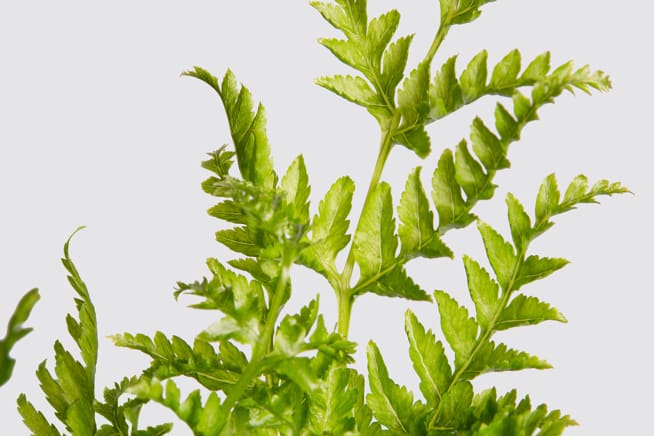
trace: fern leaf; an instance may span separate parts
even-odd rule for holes
[[[536,357],[520,351],[510,349],[504,344],[496,345],[494,342],[490,341],[484,344],[475,355],[473,359],[461,377],[465,379],[470,380],[484,373],[491,372],[516,371],[526,369],[547,369],[552,368],[550,364]]]
[[[561,322],[567,322],[567,319],[555,308],[535,297],[522,295],[516,296],[501,313],[495,325],[495,330],[503,330],[519,326],[534,325],[549,320]]]
[[[489,87],[497,89],[503,88],[507,86],[512,86],[516,81],[521,68],[521,56],[519,50],[511,50],[494,68],[490,80]]]
[[[487,52],[484,50],[474,56],[462,74],[460,80],[463,102],[470,102],[475,100],[481,96],[485,91],[487,86]]]
[[[376,345],[371,341],[368,346],[367,350],[370,392],[367,397],[367,403],[373,412],[379,422],[387,427],[395,434],[407,434],[412,425],[415,415],[413,404],[413,396],[411,392],[393,382],[388,375],[387,369],[380,352]]]
[[[490,171],[507,168],[511,165],[505,156],[506,152],[500,139],[492,132],[485,125],[481,119],[477,117],[473,122],[471,129],[471,139],[474,151],[485,168]]]
[[[509,285],[515,278],[516,269],[518,262],[514,249],[501,235],[487,224],[479,222],[478,228],[483,240],[487,256],[503,291],[510,292]]]
[[[355,234],[353,244],[353,252],[361,273],[361,280],[376,275],[394,260],[397,247],[397,238],[395,234],[395,222],[393,216],[391,193],[389,185],[385,183],[380,183],[375,190],[370,200],[366,204],[362,213],[359,226]]]
[[[396,266],[391,269],[382,271],[377,275],[367,279],[361,279],[354,289],[359,290],[354,295],[358,295],[363,292],[371,292],[381,296],[390,297],[398,297],[411,300],[424,301],[429,301],[429,295],[417,284],[413,280],[406,272],[406,270],[400,266]]]
[[[334,285],[338,275],[335,264],[335,259],[339,252],[345,248],[350,240],[350,236],[347,232],[349,225],[348,216],[352,206],[352,198],[354,190],[354,182],[348,177],[342,177],[335,182],[319,205],[319,209],[312,221],[311,244],[303,250],[299,262],[324,275]]]
[[[155,401],[170,409],[196,434],[204,436],[213,436],[218,435],[220,430],[219,422],[226,419],[220,407],[220,400],[214,392],[210,393],[203,405],[199,390],[194,391],[182,400],[179,389],[172,380],[168,380],[164,387],[157,379],[140,378],[142,379],[130,389],[131,393],[144,400]]]
[[[518,252],[521,252],[526,246],[531,239],[532,232],[531,221],[524,208],[520,202],[510,193],[507,196],[506,201],[508,208],[508,216],[511,232],[513,242]]]
[[[400,222],[398,233],[401,243],[401,256],[423,256],[429,258],[444,256],[450,256],[451,252],[440,239],[433,226],[433,214],[429,207],[429,203],[420,179],[421,168],[417,167],[409,176],[398,208],[398,214]]]
[[[286,198],[295,221],[302,222],[309,222],[309,201],[310,189],[306,167],[302,155],[299,155],[292,163],[289,167],[285,175],[281,181],[280,187],[286,194]]]
[[[464,104],[463,96],[460,84],[456,76],[455,66],[457,57],[453,56],[448,59],[441,67],[437,73],[429,89],[430,112],[429,115],[429,120],[436,120],[442,118],[448,114],[453,112]]]
[[[50,424],[41,412],[37,411],[31,403],[26,398],[25,394],[22,394],[17,398],[18,410],[25,424],[32,433],[33,436],[60,436],[61,434],[54,425]]]
[[[343,434],[354,429],[354,421],[353,410],[356,406],[359,396],[363,397],[363,392],[358,390],[356,380],[357,374],[353,369],[332,367],[331,366],[321,388],[311,400],[309,415],[309,423],[311,431],[316,434],[322,434],[326,432],[331,432],[335,434]]]
[[[438,306],[440,317],[441,328],[446,339],[455,354],[455,367],[460,367],[470,355],[475,347],[479,326],[475,320],[469,317],[467,309],[461,306],[451,297],[443,291],[435,291],[434,295]]]
[[[0,386],[4,385],[10,378],[15,364],[15,359],[11,358],[10,351],[17,342],[32,331],[32,328],[24,328],[23,325],[28,318],[34,306],[40,298],[37,288],[32,289],[25,294],[21,298],[14,311],[8,323],[6,334],[4,338],[0,340]]]
[[[243,178],[265,189],[273,189],[277,180],[270,154],[270,146],[267,139],[265,110],[261,104],[255,110],[250,91],[246,88],[238,84],[234,75],[231,71],[227,71],[220,84],[217,78],[207,71],[199,67],[195,67],[192,71],[185,71],[182,75],[198,78],[206,83],[214,89],[220,97],[226,112],[236,153],[239,169]]]
[[[445,355],[444,347],[440,341],[436,341],[435,337],[431,330],[426,331],[423,325],[418,321],[416,317],[410,310],[405,313],[405,329],[409,343],[409,351],[411,360],[414,368],[420,379],[420,388],[423,395],[427,402],[427,406],[434,407],[441,401],[443,393],[448,389],[452,379],[452,371]]]
[[[487,329],[493,320],[500,306],[499,291],[499,286],[490,276],[487,271],[483,268],[475,261],[468,256],[464,256],[463,260],[465,267],[470,294],[476,308],[476,319],[482,329]]]
[[[316,80],[316,84],[354,103],[365,107],[378,106],[383,105],[375,91],[371,88],[367,81],[361,77],[346,75],[348,76],[337,75],[329,77],[322,77]]]
[[[381,77],[382,88],[387,96],[392,99],[396,88],[403,78],[408,58],[409,48],[413,39],[413,34],[407,36],[398,38],[395,42],[391,43],[384,51],[382,62]]]
[[[444,231],[450,228],[464,227],[474,220],[474,216],[469,214],[464,200],[461,194],[461,189],[456,181],[456,173],[453,156],[451,150],[445,149],[439,160],[438,165],[434,172],[432,180],[432,199],[436,207],[439,218],[439,222],[438,226],[439,230]]]
[[[474,394],[472,385],[466,381],[459,381],[453,385],[444,393],[442,401],[440,402],[430,423],[428,430],[429,434],[446,434],[454,432],[465,427],[467,415],[471,406]]]
[[[543,258],[533,255],[527,257],[520,267],[515,283],[515,289],[518,289],[525,284],[541,279],[564,267],[570,262],[565,259],[557,258]]]

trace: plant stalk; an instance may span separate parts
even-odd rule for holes
[[[337,297],[339,308],[339,315],[337,327],[338,332],[344,337],[348,338],[350,317],[354,300],[357,296],[352,293],[351,283],[350,283],[355,261],[354,256],[354,244],[352,242],[348,255],[341,277],[341,285],[340,290],[337,290]],[[395,134],[399,124],[400,118],[399,112],[395,110],[390,126],[382,132],[382,138],[379,151],[374,169],[362,208],[362,212],[366,207],[370,200],[380,181],[384,167],[393,145],[392,139]],[[361,215],[360,213],[355,232],[355,234],[361,224]]]
[[[238,381],[229,392],[222,406],[224,414],[224,421],[220,423],[220,430],[225,426],[233,408],[243,395],[251,382],[259,373],[265,356],[269,353],[272,346],[272,340],[277,320],[281,311],[283,304],[285,292],[290,280],[290,269],[292,262],[292,258],[285,249],[284,251],[279,278],[270,304],[263,331],[261,335],[253,348],[252,355],[250,361],[242,373]]]

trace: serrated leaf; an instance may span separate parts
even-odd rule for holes
[[[558,208],[560,199],[560,194],[555,176],[554,174],[549,174],[541,185],[537,196],[535,208],[536,226],[545,223],[551,216],[555,214]]]
[[[566,266],[570,262],[565,259],[559,258],[554,258],[540,257],[533,255],[528,257],[527,257],[520,267],[516,280],[515,289],[519,289],[522,286],[533,281],[541,279]]]
[[[248,233],[247,229],[244,227],[236,227],[236,228],[218,231],[216,234],[216,240],[232,250],[245,255],[255,257],[259,255],[260,249],[255,242],[253,242]]]
[[[555,308],[533,296],[526,296],[521,294],[513,298],[509,304],[502,312],[495,326],[495,330],[503,330],[519,326],[534,325],[549,320],[567,323],[567,319]]]
[[[490,198],[494,190],[494,186],[488,183],[488,176],[484,171],[482,167],[469,152],[466,141],[462,140],[457,146],[456,150],[455,167],[455,177],[456,181],[463,189],[467,198],[484,199]]]
[[[533,59],[521,75],[521,79],[535,82],[544,80],[548,73],[550,68],[550,52],[545,52]]]
[[[462,92],[463,102],[469,102],[475,100],[486,90],[487,70],[487,51],[483,50],[475,56],[471,60],[462,74],[459,81]]]
[[[354,187],[353,181],[348,177],[342,177],[333,184],[319,205],[318,213],[314,216],[312,224],[312,244],[302,252],[301,262],[331,279],[337,274],[334,262],[338,253],[347,246],[351,236],[347,234],[349,223],[347,218],[351,210]]]
[[[78,335],[72,335],[79,348],[86,367],[86,371],[88,379],[91,383],[91,391],[93,391],[93,382],[95,379],[95,371],[97,360],[98,343],[96,315],[94,307],[91,301],[89,292],[85,283],[80,276],[69,254],[70,243],[72,238],[85,227],[80,227],[73,232],[64,245],[64,257],[60,260],[68,272],[68,281],[81,299],[76,301],[79,317],[79,322],[81,329]]]
[[[25,424],[27,426],[34,436],[60,436],[59,432],[54,425],[50,424],[41,412],[37,411],[32,404],[28,402],[25,395],[23,393],[17,398],[18,410]]]
[[[393,99],[395,89],[404,76],[404,72],[407,63],[409,48],[413,39],[413,34],[399,38],[388,46],[384,52],[382,62],[381,74],[382,80],[382,86],[388,97]]]
[[[508,207],[508,217],[511,230],[512,239],[518,252],[521,252],[527,245],[531,237],[531,223],[530,219],[522,205],[513,194],[509,193],[507,196],[506,202]]]
[[[428,91],[429,85],[429,65],[424,62],[414,69],[404,81],[402,87],[398,92],[398,108],[402,116],[402,123],[405,127],[417,124],[422,121],[429,111]]]
[[[422,124],[418,124],[410,129],[394,137],[393,141],[398,144],[402,145],[416,153],[419,157],[424,158],[429,155],[431,148],[431,140],[427,132]]]
[[[504,292],[509,292],[514,289],[507,289],[516,272],[517,264],[517,258],[513,248],[502,236],[487,224],[479,221],[478,228],[483,240],[487,256],[494,271],[501,287]]]
[[[530,100],[521,93],[519,91],[515,91],[512,96],[513,104],[513,110],[516,120],[521,123],[537,119]]]
[[[348,18],[343,9],[333,4],[315,1],[309,3],[335,28],[343,31],[348,36],[353,35],[353,30],[350,26]]]
[[[384,271],[378,276],[374,276],[370,279],[361,279],[355,288],[360,289],[356,295],[366,292],[371,292],[381,296],[390,297],[396,297],[420,301],[429,301],[429,297],[427,293],[408,276],[404,268],[400,266],[395,266],[389,271]]]
[[[518,50],[513,50],[505,56],[494,68],[489,85],[490,87],[498,90],[505,87],[509,87],[514,86],[521,68],[521,57]]]
[[[576,203],[583,200],[587,193],[588,189],[588,179],[583,175],[577,175],[572,181],[567,188],[563,199],[563,203]]]
[[[68,406],[68,401],[62,388],[59,384],[53,377],[49,370],[47,369],[45,360],[39,366],[36,372],[37,377],[48,402],[53,408],[55,412],[55,415],[60,421],[65,422],[66,410]]]
[[[343,40],[332,38],[321,38],[318,42],[329,50],[342,62],[362,72],[367,75],[369,74],[369,70],[366,65],[366,59],[354,42],[350,40]]]
[[[294,356],[303,351],[302,347],[307,336],[310,330],[316,321],[318,313],[318,297],[301,309],[300,313],[293,315],[286,315],[279,324],[275,333],[274,347],[274,351],[285,356]]]
[[[455,353],[455,366],[458,368],[468,357],[474,348],[479,328],[475,320],[469,317],[467,309],[461,306],[451,297],[443,291],[435,291],[434,293],[440,316],[441,327],[444,335],[449,345]]]
[[[447,432],[449,433],[435,433],[438,434],[447,434],[459,430],[464,423],[473,399],[474,394],[472,385],[466,381],[459,381],[448,390],[443,397],[440,407],[438,408],[439,414],[435,423],[437,425],[429,429],[434,431]]]
[[[251,94],[246,87],[239,85],[233,73],[228,70],[219,86],[218,79],[205,70],[196,66],[193,71],[185,71],[183,75],[197,78],[209,84],[219,95],[225,108],[236,153],[238,166],[243,178],[265,189],[272,189],[276,183],[277,176],[274,171],[266,130],[266,119],[264,107],[260,103],[255,110]]]
[[[471,129],[471,134],[470,138],[473,146],[473,150],[487,170],[496,170],[510,167],[510,164],[505,155],[506,151],[501,142],[494,133],[490,131],[480,118],[476,117],[473,122]]]
[[[393,9],[373,19],[369,22],[366,36],[370,58],[373,64],[379,66],[384,50],[391,40],[399,24],[400,18],[400,13]]]
[[[21,297],[8,323],[6,335],[0,342],[0,386],[6,383],[11,376],[16,361],[8,355],[16,342],[32,331],[32,328],[24,328],[23,324],[28,318],[34,306],[40,298],[38,291],[36,288],[29,291]]]
[[[405,313],[405,329],[409,343],[409,354],[415,370],[420,379],[420,389],[427,402],[427,406],[436,407],[441,400],[443,393],[447,390],[452,378],[452,372],[443,347],[442,343],[436,339],[431,330],[426,330],[410,310]]]
[[[497,131],[500,135],[502,142],[506,144],[511,141],[518,139],[517,135],[519,135],[519,124],[502,104],[497,103],[494,115],[495,117],[495,126]]]
[[[489,341],[482,346],[476,354],[463,376],[466,379],[470,380],[484,373],[491,372],[516,371],[526,369],[547,369],[552,368],[550,364],[536,357],[523,352],[508,348],[502,343],[498,345],[491,341]]]
[[[463,260],[466,272],[469,291],[476,308],[476,319],[482,329],[486,330],[495,317],[500,305],[499,292],[499,287],[497,283],[493,281],[487,271],[483,268],[475,261],[468,256],[464,256]]]
[[[433,214],[429,207],[429,203],[420,179],[421,167],[416,167],[408,178],[398,208],[398,214],[400,222],[398,232],[401,243],[401,254],[408,257],[423,256],[429,258],[452,255],[450,251],[439,238],[433,227]]]
[[[468,212],[464,201],[461,194],[461,189],[457,183],[453,156],[449,149],[445,149],[442,153],[432,179],[432,199],[436,207],[439,218],[439,222],[438,226],[439,230],[444,230],[450,228],[462,227],[471,222],[474,218]]]
[[[475,422],[474,429],[479,428],[479,431],[474,432],[478,436],[533,435],[538,430],[538,435],[560,435],[565,427],[578,424],[567,415],[562,417],[560,411],[556,410],[548,413],[546,405],[542,404],[533,409],[529,396],[525,397],[517,404],[517,392],[513,390],[498,399],[494,387],[476,396],[474,400],[471,421]]]
[[[356,373],[353,369],[331,366],[321,389],[313,396],[310,406],[309,416],[311,431],[317,434],[331,433],[336,434],[344,434],[348,431],[353,430],[354,424],[353,410],[356,406],[359,396],[363,396],[363,392],[358,391],[356,381]]]
[[[309,201],[310,189],[306,167],[304,161],[303,156],[299,155],[291,164],[281,182],[280,187],[286,194],[287,202],[292,206],[292,210],[295,220],[304,223],[309,223]]]
[[[353,244],[353,251],[355,259],[360,269],[362,279],[374,276],[393,261],[397,248],[397,238],[395,234],[395,222],[393,216],[391,193],[389,185],[383,182],[378,185],[369,200],[365,205],[361,215],[360,223],[355,234]]]
[[[459,108],[463,103],[463,98],[461,88],[456,75],[455,65],[457,57],[452,55],[443,65],[437,73],[429,89],[430,109],[429,116],[430,120],[437,120]]]
[[[247,224],[247,218],[242,209],[234,202],[230,200],[227,200],[217,204],[208,210],[208,214],[213,217],[229,222],[236,224]]]
[[[574,209],[577,204],[582,203],[597,203],[596,197],[600,195],[611,195],[621,193],[626,193],[630,192],[627,188],[623,186],[618,182],[611,183],[607,180],[601,180],[597,182],[588,190],[588,179],[583,175],[577,175],[572,181],[567,188],[563,199],[561,203],[558,207],[556,213],[562,213]]]
[[[329,77],[322,77],[316,80],[316,84],[335,93],[336,94],[356,104],[366,107],[380,105],[381,103],[376,93],[370,86],[366,80],[358,76],[348,76],[337,75]]]
[[[369,380],[371,393],[367,395],[367,403],[373,412],[377,420],[396,434],[407,434],[414,418],[413,407],[413,396],[411,392],[393,382],[388,375],[387,369],[380,352],[374,342],[370,341],[367,349]]]
[[[168,380],[164,387],[158,380],[150,380],[142,377],[139,383],[130,388],[130,392],[142,399],[158,402],[172,411],[193,430],[194,434],[199,434],[205,436],[218,436],[226,417],[220,407],[220,400],[215,392],[211,392],[203,405],[199,390],[192,391],[182,402],[179,389],[172,380]]]

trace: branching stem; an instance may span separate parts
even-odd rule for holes
[[[349,330],[349,321],[355,296],[352,291],[351,284],[351,279],[355,262],[354,255],[354,244],[351,244],[347,259],[341,277],[341,287],[337,292],[337,297],[339,308],[339,315],[337,329],[340,334],[347,338]],[[382,132],[382,137],[380,147],[375,166],[362,207],[364,211],[380,181],[384,166],[392,148],[393,143],[392,140],[400,123],[400,115],[398,111],[395,111],[389,127]],[[357,231],[361,223],[361,217],[361,213],[356,227]]]
[[[270,351],[272,344],[272,340],[277,320],[281,311],[290,278],[290,269],[293,259],[288,250],[284,250],[284,254],[282,257],[282,264],[280,268],[280,273],[268,311],[263,331],[261,335],[253,348],[252,355],[249,364],[247,365],[238,381],[229,392],[222,406],[224,414],[224,420],[221,424],[221,427],[225,425],[232,409],[241,397],[254,378],[259,375],[265,357]]]

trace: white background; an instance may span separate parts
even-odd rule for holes
[[[357,180],[356,214],[372,169],[379,139],[374,120],[363,110],[312,84],[313,77],[350,71],[315,42],[318,37],[336,34],[305,1],[171,2],[87,2],[66,0],[0,3],[0,261],[2,276],[0,325],[4,325],[20,295],[34,286],[43,294],[28,323],[37,328],[13,351],[18,363],[12,380],[0,390],[2,434],[27,434],[14,407],[17,394],[25,391],[37,406],[48,410],[33,372],[41,360],[51,358],[53,340],[66,337],[64,315],[75,310],[59,259],[65,239],[79,225],[89,226],[73,242],[71,251],[97,307],[100,337],[99,388],[141,370],[149,361],[137,352],[115,348],[106,336],[123,331],[152,333],[157,329],[191,339],[216,316],[185,308],[190,298],[176,303],[171,295],[176,280],[192,281],[207,273],[203,261],[212,255],[226,260],[233,256],[212,240],[219,223],[204,213],[213,201],[198,187],[207,174],[199,165],[205,154],[229,140],[225,118],[214,92],[197,80],[179,77],[180,72],[198,64],[221,76],[228,67],[267,105],[269,135],[279,173],[301,152],[305,157],[312,182],[314,207],[336,177],[347,174]],[[603,199],[602,206],[586,206],[557,220],[557,225],[532,247],[537,254],[566,257],[573,262],[561,272],[528,290],[555,304],[569,319],[568,325],[542,325],[502,335],[501,340],[551,361],[554,370],[483,376],[477,386],[517,387],[520,392],[574,416],[582,425],[565,433],[572,435],[648,434],[650,424],[652,379],[651,375],[652,235],[648,208],[653,192],[650,178],[652,100],[650,3],[630,1],[502,0],[487,6],[478,22],[452,30],[434,61],[437,65],[458,52],[460,67],[480,50],[487,47],[492,64],[514,47],[521,48],[525,62],[547,49],[552,51],[553,64],[572,59],[610,72],[615,89],[607,95],[564,97],[540,112],[542,120],[527,127],[520,142],[513,145],[509,155],[513,167],[495,178],[500,187],[494,199],[479,205],[477,214],[508,235],[503,197],[511,190],[531,209],[540,180],[555,170],[562,185],[582,171],[593,181],[602,178],[623,181],[637,195]],[[370,338],[379,343],[393,378],[417,391],[403,332],[403,311],[410,306],[430,328],[438,328],[435,305],[365,296],[355,303],[350,337],[361,344],[357,367],[364,368],[364,346]],[[487,99],[430,127],[434,153],[423,162],[399,146],[392,153],[383,178],[393,184],[396,201],[410,168],[421,164],[426,186],[440,151],[467,135],[471,119],[479,113],[491,124],[494,99]],[[415,261],[410,267],[426,290],[446,289],[468,304],[461,256],[466,253],[483,260],[480,239],[473,227],[448,234],[447,241],[456,251],[456,260]],[[438,12],[436,0],[371,1],[371,14],[396,6],[404,16],[398,35],[416,32],[411,66],[425,53],[436,27]],[[334,299],[325,281],[298,267],[291,309],[306,303],[318,291],[329,323],[335,322]],[[169,411],[148,405],[147,422],[173,421]],[[180,423],[173,434],[189,434]]]

